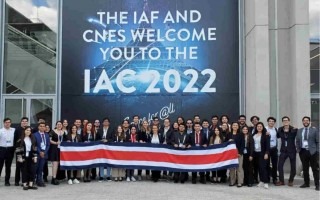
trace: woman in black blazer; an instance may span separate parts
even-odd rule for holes
[[[153,125],[152,127],[152,131],[149,142],[153,144],[163,144],[164,140],[164,139],[163,135],[159,132],[159,129],[157,125]],[[153,181],[156,182],[160,179],[160,177],[161,171],[157,170],[152,170],[151,173],[152,171],[152,176],[151,176]]]
[[[239,164],[238,168],[236,168],[230,169],[230,182],[229,186],[234,186],[236,183],[236,181],[238,185],[236,186],[241,187],[242,187],[243,181],[243,165],[242,167],[243,159],[243,153],[245,144],[244,143],[244,138],[241,132],[240,131],[240,127],[238,123],[239,122],[233,122],[231,125],[231,132],[227,134],[226,141],[234,141],[236,145],[236,147],[238,151],[238,156]]]
[[[266,134],[266,130],[263,123],[262,122],[258,122],[256,126],[256,129],[253,135],[254,145],[254,151],[253,155],[254,165],[254,176],[257,181],[257,179],[258,173],[259,175],[260,181],[258,185],[258,187],[262,187],[263,185],[267,190],[268,188],[267,161],[268,161],[270,145],[270,137]]]
[[[35,171],[37,160],[37,147],[35,138],[31,135],[32,131],[31,127],[27,126],[24,131],[17,143],[16,153],[18,162],[22,163],[22,178],[23,188],[24,190],[33,189],[37,189],[37,188],[34,184],[35,175]]]
[[[249,133],[249,129],[247,125],[246,125],[242,127],[241,131],[243,135],[245,143],[243,155],[243,161],[244,179],[244,185],[247,185],[248,187],[252,187],[253,181],[253,159],[254,143],[252,135]]]

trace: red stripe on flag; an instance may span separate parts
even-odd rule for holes
[[[157,152],[139,152],[131,151],[133,152],[124,151],[106,150],[100,149],[98,150],[89,151],[81,152],[75,151],[61,152],[61,161],[83,161],[87,160],[100,159],[100,158],[105,159],[121,160],[132,161],[145,161],[162,162],[166,162],[180,164],[209,164],[238,158],[238,153],[236,149],[227,150],[223,152],[219,153],[203,155],[177,155],[165,153]]]

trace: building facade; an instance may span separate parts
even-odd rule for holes
[[[258,115],[264,123],[268,116],[274,116],[278,119],[286,115],[290,117],[293,125],[300,128],[302,116],[312,116],[313,125],[319,127],[319,45],[311,49],[309,38],[309,5],[308,0],[239,0],[239,22],[240,48],[239,52],[240,106],[240,113],[249,116]],[[0,42],[1,88],[0,92],[1,118],[10,117],[14,123],[19,123],[22,116],[29,116],[31,124],[36,124],[38,118],[44,117],[48,122],[53,123],[61,118],[61,99],[60,95],[61,87],[61,58],[59,52],[61,37],[59,30],[52,30],[43,22],[37,19],[31,19],[23,15],[16,6],[23,6],[20,0],[1,0],[0,9]],[[61,12],[60,7],[62,0],[56,0],[56,13],[53,19],[59,26]]]

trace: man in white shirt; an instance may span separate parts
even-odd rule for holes
[[[270,140],[269,161],[267,162],[268,164],[268,178],[270,182],[270,175],[271,175],[273,179],[273,182],[276,186],[277,180],[277,176],[278,162],[278,158],[277,139],[277,130],[275,127],[276,119],[273,117],[269,117],[267,120],[268,125],[266,127],[268,136],[269,134],[270,136]],[[272,164],[272,169],[270,166],[270,160]]]
[[[6,117],[3,121],[4,125],[4,127],[0,129],[0,174],[1,174],[4,163],[6,169],[5,174],[5,186],[10,186],[10,182],[9,181],[11,173],[11,166],[14,155],[14,141],[16,141],[16,139],[14,136],[15,128],[11,128],[11,119]]]

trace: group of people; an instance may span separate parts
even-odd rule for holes
[[[229,141],[234,141],[238,152],[239,167],[235,168],[214,171],[191,173],[191,184],[196,184],[199,176],[200,183],[204,184],[208,182],[215,183],[224,183],[229,182],[229,186],[235,186],[239,187],[246,186],[251,187],[255,184],[260,187],[268,188],[271,182],[277,186],[285,185],[283,168],[285,162],[289,157],[291,168],[290,175],[287,185],[292,187],[296,171],[296,153],[299,153],[303,168],[304,184],[299,187],[303,188],[310,187],[309,169],[311,165],[314,177],[315,189],[319,191],[319,133],[317,129],[310,126],[310,117],[302,117],[303,128],[297,129],[290,125],[290,118],[286,116],[282,117],[282,127],[275,128],[276,121],[275,117],[268,117],[266,126],[260,120],[258,116],[252,116],[250,119],[252,126],[246,126],[246,115],[240,115],[237,121],[230,123],[227,114],[220,117],[215,115],[209,120],[201,120],[199,115],[195,115],[193,119],[186,119],[179,117],[172,123],[169,118],[163,120],[161,125],[158,117],[154,117],[151,123],[146,120],[140,120],[139,115],[134,115],[131,121],[123,120],[120,126],[112,128],[108,117],[104,118],[101,126],[99,119],[93,122],[77,119],[70,126],[67,120],[57,121],[53,130],[43,119],[39,119],[38,127],[32,129],[28,124],[28,118],[23,117],[19,127],[12,128],[10,119],[5,117],[3,127],[0,131],[0,176],[4,163],[6,168],[5,173],[5,186],[10,186],[11,164],[16,153],[16,162],[15,185],[19,187],[22,174],[22,185],[24,190],[33,189],[46,186],[44,182],[48,182],[48,159],[52,164],[52,175],[51,184],[58,185],[61,180],[67,179],[68,184],[77,184],[81,181],[86,182],[97,179],[101,182],[105,180],[110,181],[131,181],[142,180],[142,170],[138,170],[136,178],[132,169],[124,169],[99,166],[98,174],[96,168],[80,170],[69,170],[65,171],[60,169],[60,142],[91,142],[96,141],[107,142],[133,142],[171,145],[176,148],[188,148],[194,146],[201,146],[205,147]],[[145,170],[146,178],[156,182],[162,177],[175,183],[188,181],[190,175],[186,172],[174,172]],[[280,156],[277,152],[280,148]]]

